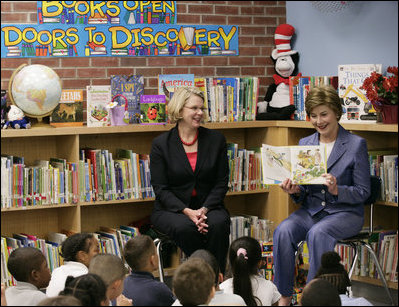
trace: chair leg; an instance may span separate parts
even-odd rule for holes
[[[161,239],[157,238],[154,241],[155,246],[156,244],[156,250],[158,257],[158,263],[159,277],[161,282],[164,282],[164,274],[162,256],[161,250],[162,248],[162,243]]]
[[[350,243],[350,245],[353,249],[355,254],[354,255],[351,265],[348,275],[349,279],[351,279],[353,273],[356,265],[356,263],[358,259],[358,248],[356,244]]]
[[[377,257],[374,251],[370,245],[364,242],[361,243],[367,248],[369,252],[372,256],[378,273],[385,289],[388,296],[390,300],[392,306],[395,306],[395,304],[390,291],[388,285],[381,267]]]
[[[299,258],[300,250],[301,250],[303,246],[306,241],[300,241],[297,246],[297,251],[295,253],[295,266],[297,263]]]

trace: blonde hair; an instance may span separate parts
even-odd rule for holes
[[[119,280],[123,280],[128,272],[121,258],[115,255],[111,254],[97,254],[90,262],[89,269],[89,273],[97,274],[102,278],[106,286],[107,287],[111,285],[114,281]]]
[[[186,104],[187,100],[193,95],[200,97],[204,101],[204,96],[203,92],[196,87],[179,87],[174,93],[170,101],[167,106],[168,114],[169,119],[172,124],[177,122],[182,119],[181,113],[183,108]],[[206,121],[208,119],[208,115],[205,110],[203,117],[202,122]]]
[[[341,100],[335,88],[331,86],[319,86],[311,89],[306,98],[305,103],[305,107],[307,115],[310,116],[311,111],[316,107],[321,106],[319,105],[324,105],[330,108],[336,115],[337,120],[339,121],[342,115],[342,109]]]

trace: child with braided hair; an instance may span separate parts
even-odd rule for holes
[[[276,287],[272,282],[259,275],[258,272],[262,262],[262,255],[260,243],[254,238],[245,236],[237,239],[232,242],[229,248],[228,256],[229,264],[233,277],[226,280],[220,284],[220,289],[223,289],[225,293],[233,293],[241,296],[248,306],[270,306],[277,303],[281,296]]]
[[[67,276],[77,277],[88,273],[89,264],[92,258],[99,253],[98,241],[92,234],[86,233],[76,233],[65,240],[62,244],[61,251],[61,255],[64,259],[64,264],[53,271],[51,279],[46,291],[46,295],[49,297],[53,297],[59,295],[59,292],[64,289]]]

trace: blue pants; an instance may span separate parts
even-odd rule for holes
[[[310,264],[307,281],[310,282],[314,277],[321,264],[321,257],[323,253],[334,250],[337,240],[344,239],[358,234],[363,225],[364,217],[351,212],[338,212],[330,214],[323,210],[312,217],[304,208],[300,208],[283,221],[279,225],[274,232],[273,239],[273,247],[274,269],[275,273],[274,282],[282,296],[291,296],[293,292],[295,265],[295,254],[297,246],[300,241],[306,240],[309,252],[309,264]]]

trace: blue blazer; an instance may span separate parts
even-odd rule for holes
[[[221,132],[199,126],[197,159],[195,171],[193,171],[179,137],[177,126],[157,137],[153,141],[150,156],[151,183],[153,187],[156,197],[154,206],[154,210],[165,210],[174,212],[178,212],[190,206],[192,192],[195,187],[197,194],[197,204],[211,209],[224,207],[224,198],[228,189],[228,183],[229,173],[226,140],[224,136]]]
[[[349,211],[357,213],[360,215],[364,215],[364,203],[370,195],[370,170],[367,145],[365,139],[349,132],[339,125],[339,130],[336,141],[327,162],[327,172],[331,174],[337,178],[338,191],[338,195],[333,195],[328,192],[327,186],[323,185],[304,185],[300,186],[301,190],[300,197],[291,196],[296,203],[302,202],[302,205],[312,216],[322,210],[332,213],[343,211]],[[317,132],[307,137],[303,138],[299,141],[299,145],[319,145],[319,133]]]

